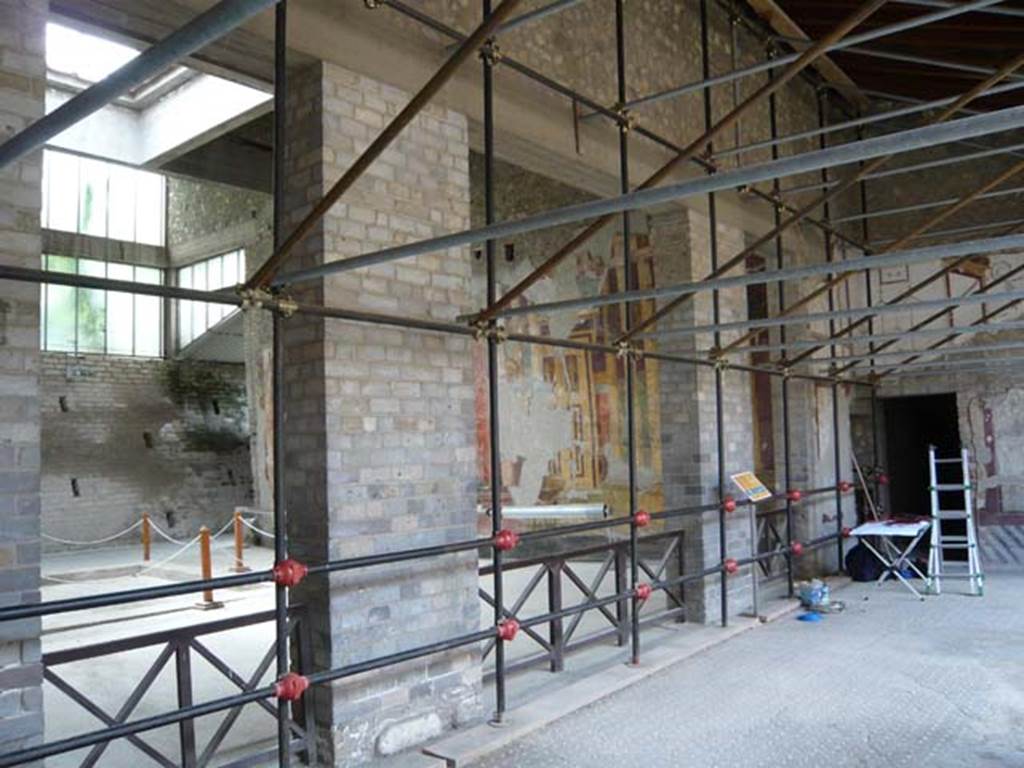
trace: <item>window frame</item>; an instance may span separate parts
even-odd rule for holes
[[[187,275],[187,287],[195,290],[214,291],[234,286],[245,279],[246,249],[243,245],[208,257],[201,258],[173,269],[175,286],[182,287],[183,276]],[[174,326],[175,347],[177,351],[182,350],[216,325],[236,313],[239,309],[209,302],[181,299],[175,301],[176,309]],[[236,258],[235,272],[236,282],[229,285],[223,283],[224,268],[227,258],[232,256]],[[211,268],[215,263],[218,268],[219,280],[220,285],[210,287]],[[196,269],[202,266],[203,278],[203,287],[196,287]],[[188,327],[189,335],[187,341],[182,331],[185,312],[189,313]],[[217,319],[211,321],[211,307],[216,308],[220,315]],[[203,319],[202,323],[197,323],[196,309],[201,309]]]
[[[167,180],[165,175],[102,159],[89,157],[61,149],[46,147],[44,151],[40,223],[42,228],[47,230],[151,247],[165,248],[167,241]],[[83,231],[83,169],[94,166],[103,168],[105,175],[102,193],[103,197],[103,234],[93,234]],[[132,239],[111,238],[111,200],[112,178],[115,174],[112,169],[117,169],[117,173],[133,179],[131,198],[134,204],[131,217]],[[60,163],[67,164],[62,170],[70,173],[70,162],[74,163],[75,180],[72,185],[75,191],[74,229],[54,225],[55,210],[53,206],[55,173],[51,170],[56,156],[61,157]],[[145,190],[149,195],[156,191],[151,212],[139,204],[142,188],[158,182],[159,191],[152,188]],[[140,222],[146,220],[156,223],[153,229],[154,238],[140,239]],[[57,218],[72,219],[69,211],[58,211]]]
[[[77,286],[64,286],[44,281],[40,284],[40,351],[79,355],[94,355],[151,359],[163,359],[166,351],[165,316],[165,302],[159,297],[145,296],[137,293],[88,288]],[[166,283],[166,269],[149,265],[84,258],[57,253],[46,253],[41,256],[43,272],[51,271],[50,258],[70,260],[74,265],[74,272],[60,271],[65,274],[83,274],[81,267],[82,261],[104,266],[101,277],[108,278],[111,266],[132,268],[132,278],[130,282],[162,285]],[[49,338],[50,326],[49,308],[51,288],[67,288],[73,292],[74,302],[74,332],[69,348],[54,348]],[[102,350],[82,349],[82,336],[80,324],[82,309],[82,296],[85,291],[100,291],[103,296],[103,311]],[[109,327],[110,295],[123,293],[131,297],[131,316],[125,321],[131,324],[131,352],[111,351]],[[140,352],[139,318],[140,312],[140,299],[154,299],[158,312],[155,322],[157,343],[155,352]],[[139,279],[140,270],[146,270],[150,278],[156,278],[156,282]]]

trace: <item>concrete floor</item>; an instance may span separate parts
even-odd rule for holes
[[[786,618],[737,637],[560,720],[473,765],[479,768],[520,765],[542,768],[590,766],[700,767],[789,766],[939,766],[945,768],[1021,768],[1024,758],[1024,572],[993,574],[983,599],[949,594],[919,602],[892,582],[881,587],[856,583],[835,596],[847,603],[847,611],[813,625]]]

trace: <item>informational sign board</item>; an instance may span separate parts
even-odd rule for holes
[[[731,476],[731,480],[750,501],[757,502],[771,498],[773,494],[756,476],[753,472],[742,472]]]

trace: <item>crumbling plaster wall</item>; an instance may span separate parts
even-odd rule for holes
[[[218,528],[229,519],[235,507],[251,503],[248,420],[242,366],[226,364],[165,362],[160,360],[92,355],[77,357],[44,352],[41,369],[42,466],[42,527],[47,551],[67,548],[52,538],[85,542],[110,536],[137,522],[147,512],[155,523],[179,539],[193,536],[202,524]],[[111,541],[111,546],[139,546],[137,534]]]
[[[240,248],[244,249],[247,276],[251,274],[268,258],[273,246],[272,196],[265,193],[207,181],[171,176],[168,183],[168,250],[171,264],[179,266]],[[271,509],[273,492],[271,351],[272,321],[269,312],[254,310],[245,312],[243,319],[243,341],[245,364],[245,394],[249,406],[250,450],[253,507],[265,511]]]

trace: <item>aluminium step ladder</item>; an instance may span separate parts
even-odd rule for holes
[[[969,451],[965,447],[958,458],[937,458],[935,446],[929,446],[929,486],[932,521],[928,573],[931,593],[941,594],[942,579],[964,579],[968,581],[971,595],[979,596],[983,595],[984,579],[981,570],[974,512],[974,498]],[[939,483],[939,465],[960,464],[961,483]],[[941,509],[939,495],[943,494],[959,493],[962,500],[960,509]],[[943,522],[962,521],[964,525],[964,534],[950,534],[943,530]],[[947,559],[945,555],[948,550],[966,551],[966,561]]]

